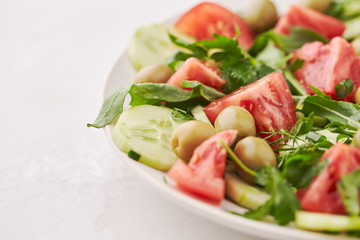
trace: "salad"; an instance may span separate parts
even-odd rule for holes
[[[271,221],[280,225],[294,224],[301,229],[360,237],[360,210],[359,199],[360,177],[360,27],[360,2],[356,0],[301,1],[298,5],[292,5],[280,17],[275,6],[270,0],[259,0],[254,1],[244,16],[215,3],[203,2],[190,9],[177,19],[174,24],[153,24],[139,28],[131,39],[128,51],[130,61],[138,72],[132,85],[116,89],[105,100],[97,118],[89,127],[103,128],[113,124],[112,138],[117,147],[131,158],[165,173],[177,188],[217,205],[226,198],[249,210],[244,213],[231,212],[246,218]],[[131,99],[129,105],[125,104],[127,97]]]

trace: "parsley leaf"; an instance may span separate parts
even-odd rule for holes
[[[195,57],[204,60],[213,60],[219,63],[219,68],[221,73],[221,77],[228,80],[222,89],[226,94],[234,91],[241,87],[251,83],[275,71],[274,69],[258,61],[252,57],[238,45],[238,43],[236,39],[229,38],[225,36],[214,34],[214,40],[205,40],[192,43],[191,44],[185,43],[172,35],[170,37],[173,43],[185,49],[188,52],[180,52],[175,55],[174,61],[183,61],[190,57]],[[177,64],[173,62],[169,65],[174,66]]]
[[[265,186],[265,190],[270,193],[270,199],[263,205],[258,208],[258,209],[247,212],[243,216],[254,219],[260,219],[264,218],[268,214],[272,215],[275,219],[280,225],[284,225],[294,220],[295,216],[295,212],[300,209],[299,203],[293,192],[286,181],[281,175],[279,171],[275,168],[271,167],[267,165],[261,169],[257,173],[257,183]]]
[[[295,187],[300,188],[306,188],[311,183],[312,179],[320,173],[323,168],[327,165],[327,161],[321,161],[319,164],[319,161],[323,153],[323,151],[316,150],[314,151],[292,155],[286,159],[283,167],[282,174],[285,179]]]

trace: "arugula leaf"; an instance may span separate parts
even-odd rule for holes
[[[319,161],[323,153],[323,151],[316,150],[316,151],[309,152],[292,155],[286,159],[283,167],[282,174],[283,177],[296,188],[305,188],[310,185],[312,179],[320,173],[323,168],[327,165],[327,161],[321,161],[319,164]]]
[[[324,43],[328,43],[328,40],[324,37],[316,32],[312,30],[306,29],[301,27],[293,26],[295,27],[290,27],[290,34],[288,35],[277,34],[273,34],[272,38],[275,43],[284,51],[288,53],[290,53],[300,48],[306,43],[308,43],[316,41],[320,41]]]
[[[206,86],[201,83],[197,81],[187,81],[185,80],[181,83],[184,88],[192,88],[192,91],[185,90],[176,86],[168,84],[147,83],[139,84],[133,84],[129,92],[132,98],[130,104],[132,106],[140,105],[145,104],[159,104],[164,101],[167,102],[183,102],[195,98],[201,97],[206,100],[210,102],[215,100],[224,96],[224,94],[210,87]]]
[[[259,35],[256,39],[253,45],[249,50],[250,56],[257,56],[267,45],[268,41],[272,41],[276,45],[285,53],[290,53],[297,49],[301,48],[304,44],[309,42],[320,41],[324,43],[328,43],[328,40],[324,37],[316,32],[302,27],[295,26],[290,27],[290,31],[289,35],[285,35],[279,34],[274,32],[274,30],[270,30]]]
[[[339,101],[332,100],[318,95],[309,96],[304,99],[302,111],[305,115],[311,114],[310,113],[314,112],[314,114],[328,119],[332,123],[337,122],[342,124],[346,124],[359,130],[360,126],[360,106],[349,102]]]
[[[270,199],[263,205],[258,208],[258,209],[247,212],[243,216],[254,219],[260,219],[264,218],[268,214],[272,215],[275,219],[280,225],[284,225],[294,220],[295,216],[295,212],[300,209],[299,203],[292,190],[290,189],[288,184],[277,169],[267,165],[261,169],[257,173],[257,183],[265,186],[265,190],[270,193]]]
[[[210,87],[208,87],[196,81],[183,81],[182,84],[184,87],[192,89],[191,91],[183,89],[173,85],[167,84],[152,83],[134,84],[129,87],[121,88],[117,90],[111,95],[105,99],[104,103],[94,123],[86,126],[91,127],[102,128],[108,125],[118,116],[122,113],[125,100],[127,94],[131,94],[131,100],[130,105],[133,106],[148,104],[155,105],[160,105],[164,102],[173,103],[182,103],[193,100],[195,100],[189,104],[194,107],[203,101],[208,103],[224,96],[224,94]]]
[[[354,86],[352,80],[348,79],[345,79],[345,80],[337,84],[335,88],[336,94],[337,99],[341,99],[345,98],[348,94],[352,92]]]
[[[360,169],[358,169],[353,172],[342,177],[341,179],[337,184],[337,188],[348,213],[352,216],[358,216],[360,213],[358,196],[360,187]]]
[[[336,133],[347,135],[352,138],[353,138],[357,130],[357,128],[349,125],[347,124],[343,124],[339,122],[332,122],[325,126],[325,129],[327,129],[331,132]]]
[[[126,95],[127,95],[130,89],[130,87],[124,87],[126,88],[121,88],[117,90],[112,94],[106,98],[96,119],[93,124],[88,123],[87,126],[89,127],[102,128],[109,124],[123,111],[123,107]]]
[[[331,96],[328,95],[323,92],[319,89],[311,85],[309,85],[309,86],[315,94],[319,96],[324,98],[331,99]]]
[[[289,86],[291,90],[292,94],[297,95],[303,96],[307,96],[308,94],[304,87],[301,84],[296,78],[292,72],[288,70],[284,70],[283,72]]]
[[[314,121],[314,113],[310,113],[308,117],[302,117],[298,120],[296,124],[292,130],[292,133],[296,136],[302,135],[306,134],[312,130]]]

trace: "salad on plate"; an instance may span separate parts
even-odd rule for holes
[[[279,14],[275,5],[269,0],[258,0],[252,2],[245,14],[240,14],[217,3],[203,2],[186,11],[172,23],[147,25],[140,28],[133,35],[128,50],[128,57],[137,73],[131,85],[116,89],[105,100],[96,120],[87,126],[99,128],[112,126],[111,138],[118,148],[132,159],[164,173],[164,183],[203,200],[209,204],[218,205],[227,199],[249,210],[242,212],[228,212],[242,217],[285,225],[291,225],[304,230],[360,237],[360,207],[359,203],[360,171],[360,0],[319,0],[302,1],[289,7],[285,13]]]

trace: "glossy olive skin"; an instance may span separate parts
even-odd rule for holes
[[[358,130],[355,134],[354,136],[351,144],[356,147],[359,148],[360,148],[360,130]]]
[[[213,126],[209,123],[204,122],[196,120],[192,120],[182,124],[173,131],[171,138],[171,144],[173,152],[180,158],[186,162],[188,162],[192,156],[195,149],[198,146],[204,141],[216,134]]]
[[[355,103],[358,105],[360,105],[360,87],[356,90],[355,95]]]
[[[230,106],[221,111],[215,121],[215,131],[220,132],[224,130],[234,129],[238,131],[237,138],[242,138],[248,136],[255,136],[256,132],[255,121],[252,115],[244,108],[237,106]]]
[[[320,12],[325,12],[329,7],[332,2],[332,0],[298,0],[299,4],[303,6],[307,7]]]
[[[268,0],[252,0],[250,5],[247,10],[245,14],[244,19],[252,30],[256,33],[260,33],[265,31],[269,29],[274,26],[277,21],[278,17],[278,14],[275,6],[272,1]]]
[[[173,73],[172,69],[169,67],[165,65],[159,64],[155,64],[157,65],[153,65],[145,67],[138,72],[135,77],[134,82],[135,83],[166,83],[169,79]]]
[[[263,139],[257,137],[249,136],[239,141],[235,146],[234,152],[235,154],[245,166],[254,171],[266,165],[266,164],[275,167],[277,162],[276,161],[276,157],[272,149],[268,143]],[[240,177],[244,180],[250,183],[255,183],[255,178],[246,172],[240,167],[236,165],[237,170]]]

